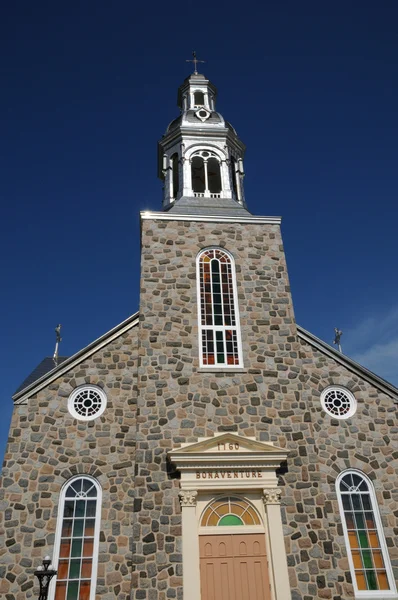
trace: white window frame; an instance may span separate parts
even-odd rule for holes
[[[95,600],[96,592],[98,564],[99,550],[99,543],[101,519],[102,501],[102,490],[101,486],[97,480],[89,475],[80,474],[67,480],[63,486],[60,493],[58,508],[58,512],[54,546],[53,565],[56,570],[58,567],[63,520],[64,506],[66,497],[66,493],[70,485],[75,481],[82,479],[88,479],[95,485],[97,492],[97,499],[95,521],[92,568],[91,577],[90,600]],[[49,596],[49,600],[54,600],[56,587],[57,578],[56,575],[50,583]]]
[[[342,386],[338,385],[330,385],[322,391],[320,399],[322,408],[326,414],[330,417],[334,419],[341,420],[345,420],[350,418],[356,413],[357,409],[357,401],[355,397],[352,392],[348,389]],[[350,409],[347,414],[341,415],[335,415],[330,412],[325,403],[326,395],[330,392],[335,390],[340,391],[346,395],[349,399],[351,403]]]
[[[395,582],[390,559],[385,539],[384,531],[381,519],[377,500],[373,484],[369,478],[362,471],[355,469],[347,469],[340,473],[336,480],[336,492],[338,500],[341,520],[343,529],[348,561],[349,563],[355,598],[362,600],[390,600],[398,598]],[[390,590],[358,590],[355,571],[345,518],[344,510],[340,488],[341,479],[349,473],[355,474],[364,479],[367,484],[376,526],[376,530],[380,541],[380,546],[385,566],[388,582],[390,586]]]
[[[191,176],[191,188],[193,193],[195,197],[220,198],[223,196],[224,185],[223,184],[223,165],[222,161],[218,155],[213,149],[206,149],[198,149],[191,155],[189,160]],[[205,178],[205,188],[204,192],[196,192],[193,190],[192,169],[192,160],[197,157],[202,159],[203,163],[204,172]],[[209,188],[208,161],[212,158],[217,160],[220,172],[221,192],[210,192]],[[210,155],[206,157],[201,156],[203,152],[206,152]]]
[[[199,354],[200,368],[207,369],[235,370],[243,368],[243,358],[239,308],[235,264],[235,260],[232,254],[224,248],[217,246],[211,246],[201,249],[197,256],[196,261],[197,289],[198,321],[199,349]],[[202,325],[201,302],[200,260],[202,254],[210,250],[219,250],[227,254],[231,262],[231,267],[233,291],[233,297],[236,326],[219,326],[211,325],[213,326]],[[224,363],[216,363],[213,365],[207,365],[203,363],[203,346],[202,331],[211,329],[214,333],[214,347],[216,356],[216,348],[215,331],[224,331],[233,329],[236,331],[238,351],[238,356],[239,362],[235,365],[231,365]],[[227,358],[227,354],[225,350],[225,358]]]
[[[96,385],[90,384],[85,384],[75,388],[68,398],[68,410],[72,417],[80,421],[90,421],[99,418],[104,412],[106,408],[107,404],[107,398],[106,394],[102,388]],[[85,390],[93,390],[98,393],[100,397],[102,402],[101,407],[95,415],[85,416],[81,415],[76,411],[74,406],[74,402],[78,394]]]

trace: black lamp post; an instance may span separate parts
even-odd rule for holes
[[[49,587],[51,580],[58,572],[52,566],[50,557],[46,556],[43,560],[43,565],[38,567],[34,574],[38,578],[40,587],[40,591],[39,600],[48,600],[48,595]]]

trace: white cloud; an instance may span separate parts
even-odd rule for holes
[[[344,338],[343,351],[359,363],[381,377],[398,386],[398,308],[395,307],[380,317],[370,317],[365,319],[356,325],[350,330],[344,332]]]

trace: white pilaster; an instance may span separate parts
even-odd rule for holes
[[[195,600],[200,600],[200,565],[198,529],[196,513],[197,496],[198,492],[195,490],[181,490],[179,493],[182,515],[182,534],[183,572],[183,589],[184,599]]]
[[[291,594],[289,582],[287,563],[280,507],[281,489],[277,488],[269,489],[267,488],[263,490],[264,498],[263,498],[267,520],[267,524],[272,556],[272,573],[274,584],[275,600],[291,600]]]

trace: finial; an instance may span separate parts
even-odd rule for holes
[[[193,59],[189,60],[187,58],[186,62],[193,62],[194,64],[194,74],[197,75],[198,75],[197,67],[197,63],[204,63],[207,61],[197,59],[196,52],[197,51],[193,51],[192,53]]]
[[[338,349],[341,354],[342,352],[342,350],[340,340],[343,333],[342,331],[337,328],[334,328],[335,334],[335,338],[333,342],[333,343],[338,346]]]
[[[61,324],[58,324],[56,328],[55,327],[56,338],[55,351],[54,349],[53,359],[56,365],[58,364],[58,354],[59,344],[62,340],[61,335]]]

